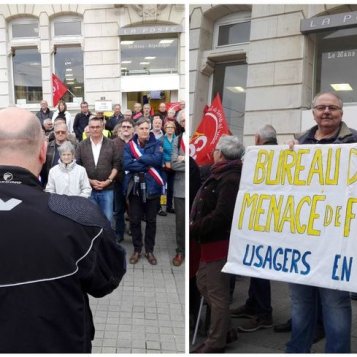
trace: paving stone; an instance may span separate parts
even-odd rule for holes
[[[102,348],[100,347],[93,346],[92,349],[92,354],[99,353],[103,352],[102,351]]]
[[[146,346],[146,342],[145,339],[133,339],[132,342],[132,348],[141,349],[145,350]]]
[[[124,354],[127,353],[132,353],[132,352],[131,348],[129,348],[117,347],[116,349],[116,353]],[[113,352],[108,352],[111,353]]]
[[[161,339],[160,335],[158,334],[151,333],[147,333],[146,335],[146,339],[152,341],[160,341]]]
[[[118,333],[115,329],[115,331],[104,331],[104,338],[110,338],[114,339],[114,338],[116,339],[118,335]]]
[[[116,347],[117,343],[117,339],[115,338],[104,338],[103,341],[103,347]]]
[[[146,349],[144,349],[132,348],[131,353],[136,354],[144,354],[146,353]]]
[[[103,347],[102,349],[102,353],[116,353],[117,351],[118,350],[114,347]]]
[[[117,347],[120,348],[130,348],[132,343],[130,339],[125,340],[123,339],[118,339],[117,342]]]
[[[146,341],[146,346],[147,350],[160,350],[161,347],[160,342],[156,341]]]
[[[173,214],[166,217],[158,217],[155,253],[158,260],[158,266],[150,266],[145,259],[141,259],[135,266],[128,264],[127,272],[118,288],[105,298],[97,299],[90,297],[90,302],[95,322],[96,333],[92,349],[93,353],[178,353],[183,352],[184,344],[184,329],[185,293],[184,266],[174,270],[170,263],[175,251],[175,218]],[[128,258],[132,251],[131,237],[125,235],[125,239],[122,245],[127,251]]]
[[[122,331],[130,331],[132,330],[132,326],[131,324],[129,325],[119,324],[119,329],[117,330]]]
[[[176,345],[174,342],[161,341],[161,349],[170,350],[168,351],[172,350],[170,351],[175,351],[177,350]]]

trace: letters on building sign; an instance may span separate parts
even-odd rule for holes
[[[348,50],[344,51],[338,51],[328,52],[327,55],[327,59],[343,58],[350,57],[355,57],[356,55],[356,50]]]
[[[357,11],[354,12],[337,14],[331,15],[321,16],[313,18],[301,20],[300,29],[302,33],[315,32],[321,30],[337,28],[349,27],[355,25],[357,26]]]
[[[174,25],[176,26],[151,26],[143,27],[145,26],[138,27],[120,28],[119,31],[119,35],[134,35],[149,34],[170,33],[176,33],[183,32],[182,26],[178,25]]]

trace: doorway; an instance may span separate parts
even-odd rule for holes
[[[154,112],[157,112],[160,103],[164,102],[167,103],[171,102],[176,99],[174,93],[178,91],[162,90],[163,91],[154,91],[134,92],[130,92],[126,93],[127,95],[127,108],[133,110],[134,103],[140,103],[143,105],[149,102]]]

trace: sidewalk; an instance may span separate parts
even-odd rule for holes
[[[226,353],[284,353],[285,349],[285,345],[289,339],[291,333],[278,333],[274,332],[273,328],[268,328],[249,333],[239,333],[239,337],[237,341],[226,346]],[[274,325],[286,322],[290,317],[290,302],[288,284],[283,282],[271,281],[272,301]],[[249,277],[239,277],[236,282],[232,305],[232,307],[237,307],[241,305],[246,301],[249,285]],[[352,301],[352,338],[351,349],[353,353],[357,353],[357,301]],[[316,353],[324,353],[324,349],[326,340],[322,339],[317,343],[313,345],[311,352]],[[244,319],[238,318],[232,318],[232,326],[237,327]],[[195,346],[203,342],[204,336],[199,336]],[[190,352],[193,348],[192,343],[192,334],[190,337]]]
[[[144,256],[136,265],[127,264],[127,272],[118,288],[108,296],[100,299],[90,298],[90,303],[92,310],[96,330],[92,353],[183,353],[185,349],[185,328],[184,323],[185,303],[185,283],[184,274],[185,268],[184,264],[180,267],[174,267],[171,262],[175,252],[175,214],[169,214],[165,217],[157,216],[157,225],[156,244],[154,253],[158,261],[157,266],[151,266]],[[127,262],[133,250],[130,236],[125,233],[125,239],[122,244],[127,252]]]

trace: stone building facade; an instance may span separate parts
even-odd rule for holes
[[[211,101],[217,91],[223,94],[223,104],[232,132],[242,138],[245,144],[253,144],[255,130],[265,124],[271,124],[276,128],[281,143],[290,138],[292,134],[312,126],[311,100],[316,93],[323,90],[333,90],[332,86],[350,83],[350,87],[338,92],[344,101],[344,119],[351,126],[356,127],[357,103],[357,82],[353,70],[357,57],[356,35],[357,29],[356,5],[292,4],[254,4],[250,5],[236,4],[190,5],[190,62],[189,66],[190,96],[190,130],[192,134],[201,119],[204,106]]]
[[[68,110],[75,112],[79,110],[80,100],[86,100],[92,109],[95,101],[104,100],[122,104],[123,109],[131,106],[133,102],[149,98],[154,92],[156,101],[177,101],[185,98],[185,59],[184,26],[185,10],[184,5],[166,4],[149,5],[97,4],[64,4],[42,5],[0,4],[0,108],[16,105],[32,110],[39,110],[39,96],[44,97],[52,107],[52,73],[58,74],[56,69],[61,68],[62,72],[72,70],[63,66],[72,64],[66,52],[79,57],[75,82],[70,82],[72,90],[80,94],[68,97]],[[157,52],[162,51],[162,46],[157,39],[166,39],[168,51],[172,51],[174,59],[168,55],[172,64],[172,68],[164,68],[156,67],[156,71],[150,71],[150,62],[146,59],[146,66],[137,64],[138,68],[129,71],[123,63],[124,49],[130,49],[127,54],[134,53],[134,58],[155,47],[150,42],[155,43]],[[61,81],[70,78],[67,72],[62,74]],[[136,59],[126,58],[126,63]],[[156,58],[151,54],[151,63]],[[35,92],[29,94],[29,88]],[[170,48],[170,41],[174,43]],[[18,73],[21,69],[25,73]],[[29,48],[32,52],[27,54]]]

